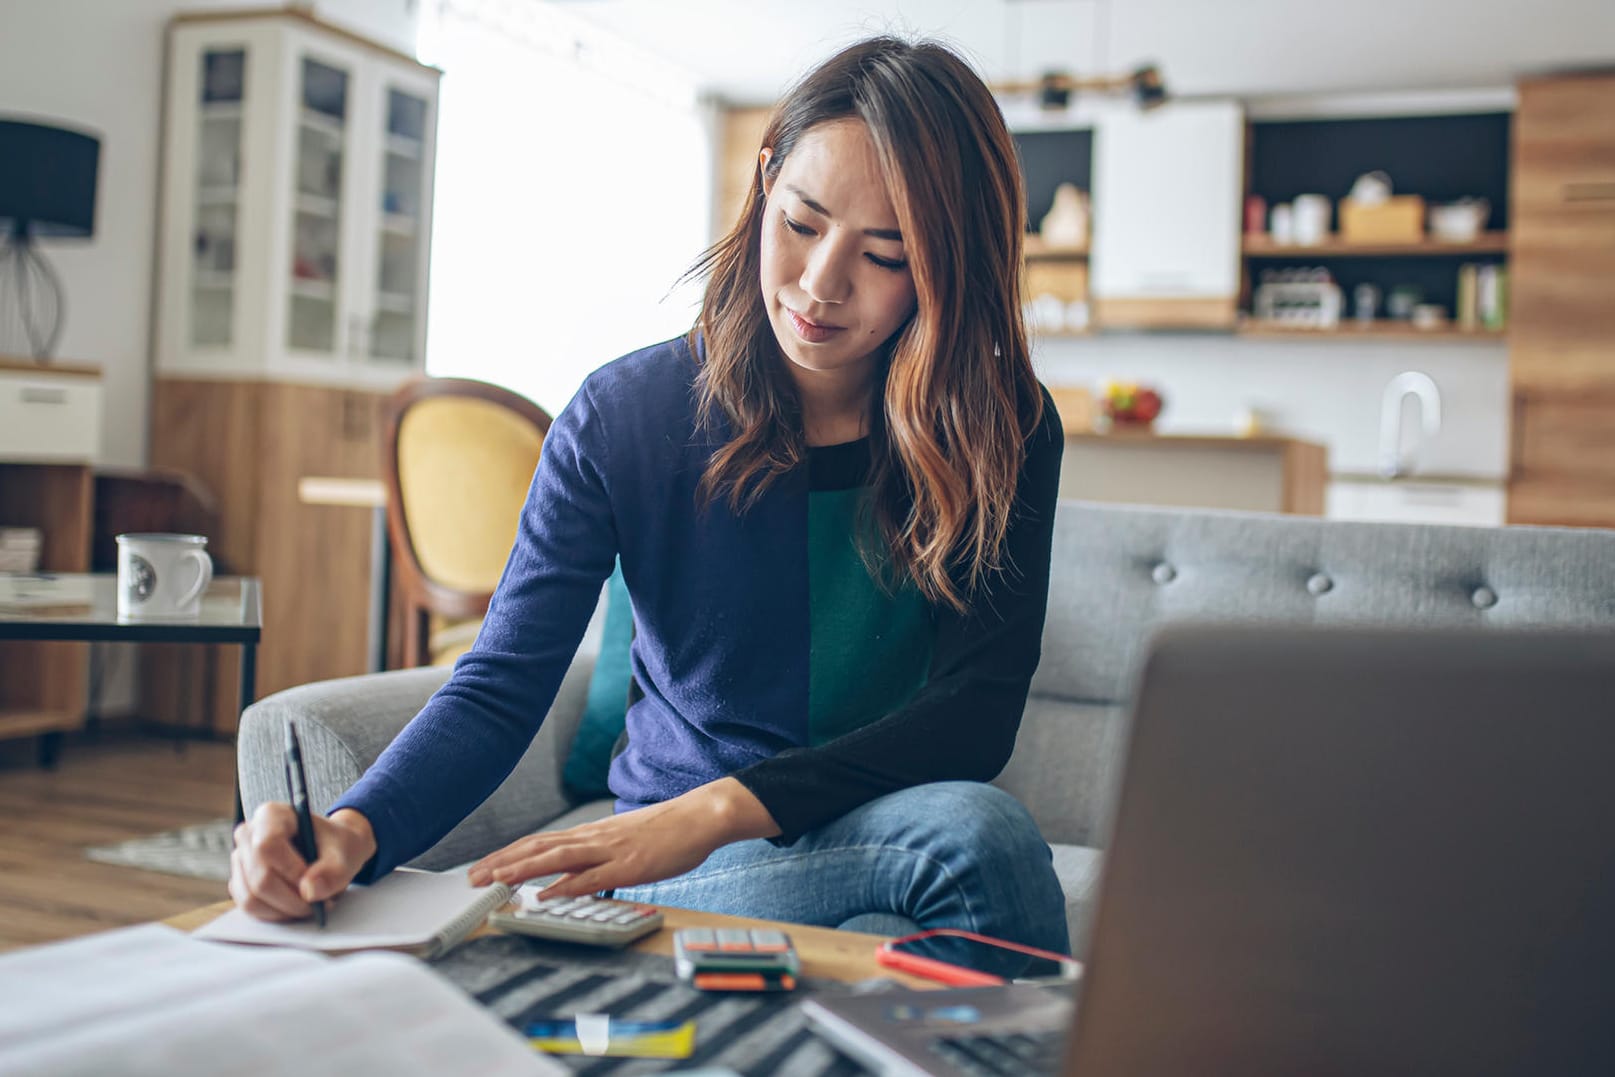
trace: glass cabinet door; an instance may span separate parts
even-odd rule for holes
[[[384,129],[380,143],[380,203],[377,217],[375,292],[371,307],[373,318],[368,336],[367,358],[389,363],[414,364],[416,360],[421,244],[425,241],[423,203],[426,186],[426,138],[429,102],[419,95],[388,86],[384,103]]]
[[[192,253],[190,274],[189,343],[199,349],[230,348],[234,341],[235,276],[244,110],[244,95],[247,52],[243,48],[205,49],[201,52],[194,188]]]
[[[337,336],[342,223],[342,188],[349,129],[351,73],[307,56],[301,60],[295,157],[292,174],[294,187],[287,342],[289,349],[334,357],[338,347]]]

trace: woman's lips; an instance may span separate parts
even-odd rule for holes
[[[791,324],[797,335],[807,342],[815,344],[825,342],[837,333],[842,332],[844,327],[819,325],[803,318],[788,308],[784,308]]]

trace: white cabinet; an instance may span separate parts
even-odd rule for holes
[[[1502,482],[1493,483],[1424,481],[1416,479],[1382,480],[1354,480],[1337,478],[1328,486],[1326,516],[1333,519],[1492,526],[1502,526],[1506,515],[1506,495]]]
[[[64,370],[41,364],[34,370],[28,362],[0,359],[0,461],[40,463],[91,463],[99,456],[103,389],[97,372],[75,366]]]
[[[1096,125],[1093,169],[1092,290],[1095,318],[1102,326],[1212,328],[1233,326],[1239,290],[1244,117],[1239,105],[1228,100],[1171,102],[1150,111],[1120,110],[1106,112]]]
[[[423,368],[439,71],[293,11],[179,17],[169,25],[158,291],[158,373],[176,377],[268,379],[384,388]]]

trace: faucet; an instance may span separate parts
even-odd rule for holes
[[[1433,379],[1420,371],[1407,371],[1394,376],[1386,387],[1382,401],[1379,472],[1384,479],[1392,479],[1409,474],[1415,469],[1419,450],[1425,441],[1438,435],[1441,428],[1441,406],[1440,393]],[[1403,405],[1409,394],[1417,398],[1423,432],[1404,461],[1401,448]]]

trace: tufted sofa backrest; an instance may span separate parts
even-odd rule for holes
[[[997,782],[1025,802],[1051,841],[1092,845],[1101,840],[1117,775],[1127,701],[1152,632],[1167,622],[1196,621],[1449,628],[1463,626],[1529,628],[1615,627],[1615,531],[1524,527],[1491,528],[1331,521],[1308,517],[1138,507],[1070,501],[1058,505],[1049,604],[1041,658],[1012,761]]]

